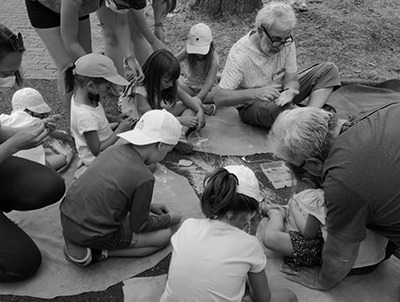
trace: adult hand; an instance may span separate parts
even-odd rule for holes
[[[151,203],[150,206],[150,212],[154,213],[155,214],[160,215],[169,213],[169,211],[165,204]]]
[[[299,94],[299,91],[292,88],[290,88],[286,90],[281,92],[279,97],[275,100],[276,105],[281,106],[281,107],[292,102],[292,101],[297,94]]]
[[[284,277],[289,280],[300,284],[304,286],[312,289],[321,290],[325,290],[322,285],[318,283],[318,278],[320,267],[314,266],[316,267],[296,267],[296,269],[293,269],[286,265],[282,265],[280,269],[281,272],[284,273]]]
[[[180,123],[184,126],[191,128],[194,128],[198,126],[198,120],[197,115],[195,116],[181,116],[179,119]]]
[[[22,150],[30,149],[38,146],[44,143],[48,139],[49,135],[49,131],[45,127],[45,123],[40,123],[38,126],[22,130],[13,135],[10,139],[14,145],[14,146],[17,151]]]
[[[172,215],[170,214],[171,219],[170,220],[170,227],[176,226],[177,225],[181,222],[182,216],[177,214],[172,214]]]
[[[136,59],[132,57],[128,57],[130,58],[127,58],[125,62],[126,62],[127,66],[130,70],[132,74],[134,79],[138,82],[142,81],[144,79],[144,75],[140,65]]]
[[[255,98],[256,100],[265,101],[273,101],[279,97],[280,95],[280,94],[279,90],[271,86],[267,86],[263,87],[257,88],[255,90]]]

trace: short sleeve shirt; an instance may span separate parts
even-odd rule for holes
[[[73,95],[71,102],[71,131],[73,135],[78,153],[79,157],[81,158],[85,165],[90,165],[95,158],[88,146],[84,134],[85,132],[96,131],[99,137],[101,143],[113,135],[113,131],[111,129],[102,105],[99,103],[97,107],[95,108],[85,105],[76,103]]]
[[[323,188],[325,195],[325,202],[327,209],[327,225],[328,233],[334,233],[341,238],[350,242],[361,242],[366,236],[366,227],[392,240],[396,245],[400,246],[400,144],[399,127],[400,103],[396,103],[379,110],[356,124],[337,137],[324,163],[323,172]]]
[[[282,86],[282,80],[285,73],[292,73],[297,72],[296,53],[295,42],[289,46],[284,48],[279,52],[273,55],[268,55],[262,52],[255,47],[250,40],[250,35],[255,33],[253,30],[234,44],[229,53],[222,75],[219,85],[222,89],[243,89],[256,88],[273,85],[274,87],[279,88]]]
[[[240,302],[244,294],[247,274],[251,272],[258,273],[264,270],[267,260],[262,247],[257,238],[248,234],[237,228],[220,221],[207,219],[187,219],[173,236],[171,242],[173,249],[166,289],[160,301],[213,301]]]

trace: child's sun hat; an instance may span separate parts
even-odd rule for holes
[[[35,89],[28,87],[17,90],[13,95],[11,100],[12,106],[12,112],[18,111],[22,111],[26,109],[39,114],[44,113],[50,113],[51,109],[45,102],[41,94]]]
[[[186,48],[187,54],[197,54],[206,55],[209,51],[212,40],[212,34],[211,30],[209,26],[203,23],[199,23],[191,27],[188,37]]]
[[[119,75],[115,66],[112,60],[107,56],[96,53],[91,53],[85,55],[81,57],[75,62],[75,66],[74,73],[78,75],[94,78],[103,78],[108,81],[117,85],[126,86],[130,83],[126,79]]]
[[[137,123],[134,129],[129,131],[118,134],[116,135],[135,145],[146,145],[159,142],[171,145],[175,145],[178,143],[181,133],[181,125],[174,115],[165,110],[150,110],[143,115]]]
[[[230,166],[223,167],[229,172],[233,174],[237,177],[238,181],[238,186],[237,184],[236,192],[251,197],[260,202],[264,199],[260,194],[259,183],[253,171],[249,168],[243,165],[230,165]]]

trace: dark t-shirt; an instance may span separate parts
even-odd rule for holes
[[[170,218],[169,214],[157,215],[149,215],[149,209],[152,198],[155,179],[149,168],[145,165],[141,156],[131,144],[115,145],[108,148],[99,155],[88,168],[70,187],[60,207],[64,235],[75,242],[84,245],[104,242],[114,234],[122,225],[125,220],[129,218],[131,230],[136,233],[152,231],[169,226]]]
[[[351,242],[360,242],[366,237],[365,226],[381,234],[400,246],[400,103],[394,103],[376,112],[359,122],[343,133],[336,139],[324,165],[323,178],[323,188],[325,193],[327,212],[327,227],[329,233],[333,233],[343,240]]]

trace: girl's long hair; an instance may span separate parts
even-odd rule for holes
[[[177,98],[177,81],[180,75],[181,69],[179,61],[176,58],[171,52],[165,49],[154,51],[144,64],[142,69],[145,76],[144,85],[148,94],[148,101],[152,109],[161,109],[161,101],[163,101],[167,104],[171,105],[175,105]],[[161,78],[166,75],[167,75],[173,84],[170,88],[162,90],[160,86]]]
[[[211,42],[209,51],[205,56],[205,66],[204,71],[206,75],[209,72],[214,55],[214,44],[215,43]],[[196,66],[198,63],[198,59],[196,54],[188,54],[187,59],[188,65],[192,68],[196,68]]]
[[[236,176],[223,168],[217,168],[206,177],[204,181],[204,190],[201,196],[201,207],[204,214],[207,218],[213,219],[217,219],[229,211],[231,211],[236,214],[243,212],[251,212],[258,211],[259,207],[257,200],[244,194],[238,193],[236,191],[238,180]]]

